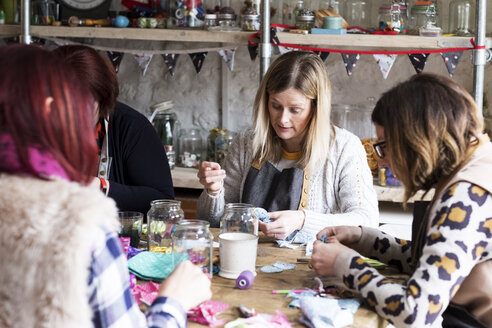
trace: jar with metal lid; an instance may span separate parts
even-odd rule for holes
[[[241,18],[241,26],[243,31],[258,31],[260,28],[260,15],[242,15]]]
[[[207,30],[216,26],[218,26],[218,23],[217,14],[205,14],[204,26],[203,26],[205,30]]]
[[[218,17],[219,26],[224,27],[236,27],[237,24],[236,19],[236,15],[234,14],[219,14]]]
[[[309,31],[314,27],[315,17],[311,15],[298,15],[300,16],[296,16],[296,22],[295,26],[299,29],[303,30],[307,30]]]
[[[170,168],[173,168],[176,161],[175,151],[177,138],[177,133],[179,130],[180,123],[177,119],[176,113],[172,111],[173,101],[169,101],[156,104],[150,107],[153,112],[150,120],[160,138],[167,155]]]
[[[184,213],[181,207],[181,202],[176,200],[155,200],[151,202],[151,207],[147,214],[148,222],[147,232],[148,240],[148,250],[153,252],[170,253],[172,252],[172,243],[171,234],[174,230],[175,224],[184,219]]]
[[[254,206],[250,204],[240,203],[229,203],[225,205],[223,214],[220,220],[220,233],[237,232],[247,233],[255,235],[258,235],[258,219],[254,212]]]
[[[379,30],[386,32],[396,32],[399,34],[406,34],[406,24],[405,19],[407,12],[405,6],[398,4],[392,3],[394,4],[384,4],[379,7],[379,13],[378,17],[379,25]]]
[[[430,5],[414,5],[411,10],[410,13],[408,34],[412,34],[417,35],[419,34],[419,29],[428,27],[432,26],[436,26],[437,22],[437,11],[435,6],[432,4]]]
[[[467,0],[451,0],[449,8],[449,33],[454,34],[458,36],[469,36],[474,33],[475,21],[475,1]]]
[[[203,150],[202,139],[199,129],[189,129],[181,133],[179,140],[179,148],[178,165],[182,167],[193,168],[198,168],[199,164],[200,164]]]
[[[213,245],[213,236],[209,229],[209,222],[201,220],[184,220],[177,223],[171,237],[172,237],[172,248],[174,263],[176,265],[182,261],[189,259],[194,264],[202,269],[202,271],[212,277],[213,269],[212,271]]]

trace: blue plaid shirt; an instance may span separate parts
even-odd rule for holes
[[[89,303],[93,311],[93,319],[94,327],[109,327],[113,328],[127,327],[131,328],[138,327],[147,327],[186,328],[186,313],[180,304],[175,300],[164,297],[158,297],[154,302],[145,315],[141,312],[132,295],[126,257],[122,250],[117,234],[109,229],[102,227],[99,234],[95,238],[92,251],[92,264],[90,269],[89,288]]]

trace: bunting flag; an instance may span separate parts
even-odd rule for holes
[[[133,56],[137,61],[140,68],[142,72],[142,76],[145,76],[146,72],[147,69],[152,59],[153,55],[151,54],[134,54]]]
[[[450,77],[453,77],[459,61],[463,53],[463,51],[458,51],[454,52],[449,52],[441,53],[441,55],[443,59],[448,71],[450,75]]]
[[[348,76],[351,76],[355,68],[357,63],[360,58],[360,55],[358,54],[344,54],[342,53],[341,55],[345,65]]]
[[[235,47],[231,49],[218,50],[219,55],[223,58],[224,61],[227,65],[231,72],[234,68],[234,58],[236,51]]]
[[[322,60],[322,61],[326,61],[326,60],[328,57],[330,53],[331,52],[317,51],[313,51],[313,53],[319,56]]]
[[[107,51],[108,56],[114,68],[116,73],[118,73],[119,69],[119,66],[123,58],[124,54],[123,52],[119,52]]]
[[[278,50],[281,55],[283,54],[294,50],[293,48],[282,46],[278,46]]]
[[[422,54],[410,54],[408,55],[411,62],[417,74],[423,72],[425,65],[427,59],[430,54],[429,53],[425,54],[426,53]]]
[[[256,58],[258,54],[257,52],[258,48],[258,45],[256,45],[254,46],[248,43],[248,51],[251,59],[253,62]]]
[[[162,57],[172,77],[173,75],[174,77],[175,70],[179,56],[179,54],[162,54]]]
[[[379,66],[382,73],[384,79],[386,79],[397,57],[397,55],[393,54],[385,55],[387,54],[374,54],[373,56]]]
[[[277,32],[276,28],[271,28],[270,35],[270,41],[273,45],[277,45],[280,44],[280,41],[276,33]]]
[[[207,55],[207,52],[200,52],[196,53],[193,53],[189,54],[194,66],[197,73],[197,74],[200,73],[203,63]]]

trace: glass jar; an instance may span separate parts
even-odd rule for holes
[[[241,9],[240,14],[243,15],[259,15],[260,11],[260,8],[259,1],[255,0],[245,0],[244,5]]]
[[[458,36],[469,36],[474,33],[475,19],[475,6],[474,1],[462,0],[454,0],[450,2],[449,13],[449,33],[454,34]]]
[[[344,11],[342,16],[345,18],[350,26],[358,26],[366,29],[371,26],[371,7],[370,2],[363,0],[347,0],[344,5]]]
[[[247,233],[249,234],[258,235],[258,218],[254,213],[254,209],[253,205],[242,203],[229,203],[225,205],[223,214],[220,221],[220,233],[237,232]]]
[[[165,149],[169,164],[170,168],[173,168],[176,161],[176,156],[175,151],[177,139],[177,133],[179,129],[180,124],[175,113],[171,110],[172,106],[172,102],[164,102],[151,106],[152,113],[151,121]]]
[[[406,26],[405,17],[407,13],[405,6],[398,4],[384,4],[379,7],[379,13],[378,17],[379,25],[379,30],[386,32],[398,32],[398,34],[406,34]]]
[[[205,30],[207,30],[216,26],[218,26],[217,14],[205,14],[204,27]]]
[[[209,229],[209,223],[202,220],[184,220],[177,223],[172,234],[172,246],[174,265],[176,265],[182,261],[188,259],[194,264],[201,268],[203,272],[207,274],[211,277],[213,272],[212,268],[213,250],[213,236]]]
[[[184,213],[181,207],[181,202],[176,200],[155,200],[151,202],[151,207],[147,214],[148,222],[148,227],[147,231],[148,239],[148,250],[153,252],[168,253],[172,253],[172,243],[171,234],[174,230],[175,224],[184,219]]]
[[[236,27],[237,23],[236,22],[236,15],[232,14],[219,14],[218,17],[219,26],[224,27]]]
[[[242,15],[241,18],[241,22],[242,22],[241,26],[243,31],[259,31],[260,27],[260,15]]]
[[[219,14],[226,14],[235,15],[235,12],[233,8],[232,7],[232,0],[220,0],[220,9]],[[219,18],[220,20],[220,17]]]
[[[300,16],[296,16],[296,22],[295,26],[299,29],[303,30],[307,30],[310,31],[314,26],[315,17],[311,15],[298,15]]]
[[[435,6],[431,4],[432,5],[414,5],[411,10],[409,24],[408,34],[418,35],[420,28],[425,28],[427,27],[436,26],[437,22],[437,12]]]
[[[283,4],[282,5],[282,24],[290,26],[294,26],[295,25],[295,21],[294,10],[296,2],[293,0],[284,0]]]
[[[218,163],[222,166],[225,159],[228,148],[228,133],[227,129],[220,129],[216,131],[216,133],[214,141],[214,161]]]
[[[32,2],[32,7],[31,24],[36,25],[52,25],[55,21],[59,20],[58,17],[58,11],[59,5],[53,0],[36,0]]]
[[[193,168],[198,168],[201,160],[203,149],[202,138],[199,129],[190,129],[184,131],[180,136],[179,140],[180,140],[179,154],[178,165],[182,167]]]

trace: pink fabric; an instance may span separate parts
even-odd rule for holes
[[[50,153],[37,149],[34,147],[29,147],[28,151],[30,164],[37,173],[44,177],[57,176],[66,180],[70,180],[64,169],[61,166],[53,157]],[[19,162],[18,155],[13,141],[10,135],[3,132],[0,136],[0,171],[8,171],[17,174],[25,174],[30,172]]]
[[[143,303],[147,305],[151,305],[157,297],[159,289],[159,284],[152,282],[148,282],[144,284],[136,284],[131,288],[131,292],[135,299],[138,305],[140,305]]]
[[[196,322],[211,327],[215,327],[224,325],[226,321],[217,319],[215,315],[227,309],[229,306],[228,304],[216,301],[209,300],[202,303],[196,307],[188,311],[188,320]]]
[[[124,252],[127,256],[128,258],[128,248],[129,250],[130,242],[131,238],[129,237],[119,237],[119,240],[122,246]]]

